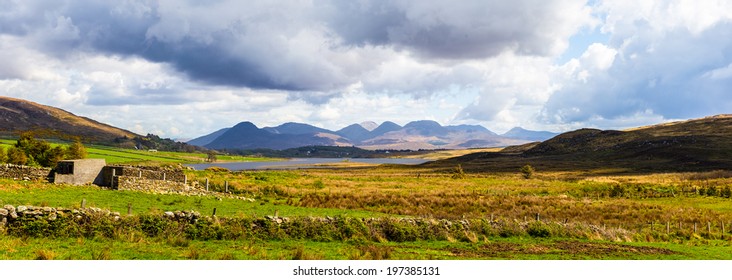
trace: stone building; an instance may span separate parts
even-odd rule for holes
[[[103,159],[79,159],[77,160],[65,160],[58,162],[54,176],[54,183],[59,184],[66,183],[64,184],[82,185],[92,183],[98,185],[104,185],[103,177],[102,171],[106,165],[106,161]]]

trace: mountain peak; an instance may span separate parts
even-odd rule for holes
[[[543,141],[551,138],[559,134],[547,131],[535,131],[529,130],[519,127],[515,127],[500,136],[525,140],[536,141]]]
[[[372,121],[367,121],[359,123],[360,126],[369,131],[372,131],[378,127],[378,124]]]

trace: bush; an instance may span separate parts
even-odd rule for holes
[[[207,168],[206,167],[205,171],[215,172],[229,172],[230,170],[226,168],[222,167],[214,166],[212,166]]]
[[[552,236],[551,235],[551,231],[549,226],[543,223],[539,222],[536,222],[529,224],[527,229],[526,231],[530,236],[535,237],[543,238]]]
[[[534,168],[530,165],[526,164],[528,165],[524,165],[520,170],[524,178],[529,179],[533,176],[535,172]]]
[[[466,175],[460,164],[459,163],[453,171],[452,179],[462,179],[466,178]]]

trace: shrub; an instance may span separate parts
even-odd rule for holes
[[[460,164],[458,164],[453,171],[452,179],[462,179],[466,178],[466,175]]]
[[[214,166],[212,166],[207,168],[206,167],[205,171],[216,172],[229,172],[230,170],[226,168],[222,167]]]
[[[524,165],[520,170],[524,178],[529,179],[533,176],[535,172],[534,168],[530,165],[526,164],[528,165]]]
[[[539,222],[529,223],[527,230],[526,231],[530,236],[535,237],[543,238],[552,236],[551,235],[551,231],[549,226],[543,223]]]

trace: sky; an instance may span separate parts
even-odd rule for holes
[[[402,125],[415,120],[435,120],[444,125],[477,123],[500,134],[514,127],[559,132],[586,127],[618,129],[732,112],[732,1],[600,1],[563,0],[465,1],[347,1],[331,0],[289,1],[254,0],[246,1],[186,1],[0,0],[0,94],[56,107],[141,134],[151,133],[174,139],[194,138],[248,120],[261,127],[300,121],[333,130],[355,123],[392,121]]]

